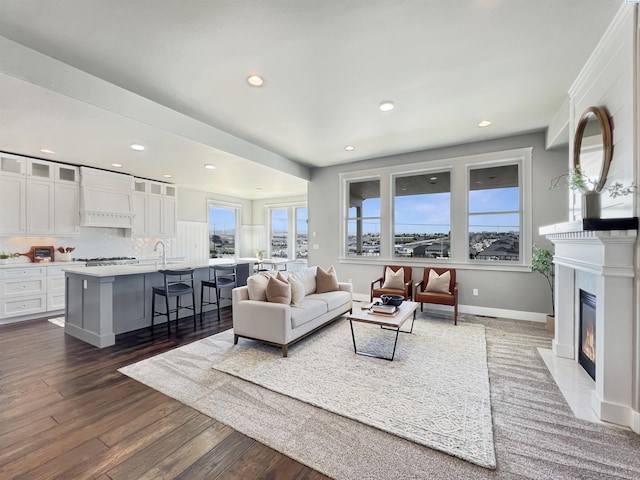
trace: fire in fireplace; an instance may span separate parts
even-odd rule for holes
[[[580,307],[579,316],[580,333],[579,338],[580,342],[578,359],[579,363],[595,381],[596,357],[596,296],[580,289]]]

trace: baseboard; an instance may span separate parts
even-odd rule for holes
[[[632,416],[631,428],[635,433],[640,434],[640,412],[637,411],[633,411]]]
[[[459,312],[469,314],[490,317],[495,317],[546,323],[547,313],[541,313],[522,311],[484,307],[468,305],[459,305]],[[426,311],[430,310],[439,311],[451,311],[453,307],[427,304],[423,304]],[[354,294],[353,296],[355,301],[369,302],[369,296],[364,294]]]

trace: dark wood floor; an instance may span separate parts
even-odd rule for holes
[[[155,333],[145,329],[119,336],[114,347],[99,349],[64,334],[63,329],[45,319],[0,326],[0,478],[51,479],[172,479],[322,479],[327,477],[172,399],[117,372],[118,368],[230,328],[231,318],[229,309],[225,309],[220,325],[212,314],[194,331],[192,320],[181,320],[178,334],[173,327],[169,337],[164,326],[156,327]]]

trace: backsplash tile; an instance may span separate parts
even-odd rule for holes
[[[80,235],[71,237],[0,237],[0,252],[15,253],[27,253],[32,246],[45,246],[52,245],[56,248],[61,247],[76,247],[71,254],[72,258],[116,257],[156,258],[159,254],[153,250],[157,240],[162,240],[167,248],[167,256],[174,256],[174,249],[175,239],[150,237],[140,238],[133,238],[125,236],[124,229],[91,227],[80,227]]]

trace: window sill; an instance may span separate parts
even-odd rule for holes
[[[432,259],[398,258],[368,257],[342,257],[338,259],[340,264],[365,265],[405,265],[418,268],[427,266],[455,268],[461,270],[507,271],[518,272],[530,272],[532,267],[519,263],[513,264],[494,262],[457,262],[452,260]]]

